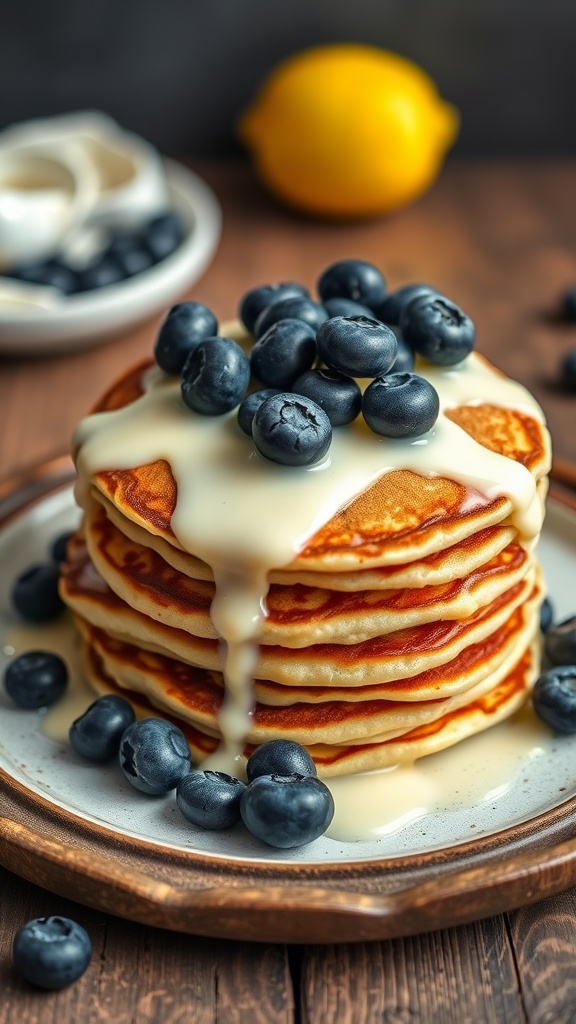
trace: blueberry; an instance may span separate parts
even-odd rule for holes
[[[562,359],[560,370],[562,383],[570,390],[576,390],[576,350],[568,352]]]
[[[332,430],[328,416],[316,403],[307,398],[282,392],[263,402],[254,415],[252,429],[253,439],[260,453],[273,461],[292,466],[307,466],[320,461],[328,451],[331,442]]]
[[[570,286],[564,293],[561,298],[561,314],[563,319],[569,322],[576,322],[576,286]]]
[[[451,365],[461,362],[473,349],[475,338],[475,330],[472,321],[461,309],[445,297],[438,295],[421,295],[409,303],[403,312],[400,325],[405,339],[409,346],[432,363],[440,365]]]
[[[298,297],[309,298],[309,291],[303,286],[294,282],[282,282],[273,284],[260,286],[250,290],[242,298],[239,308],[239,317],[249,333],[253,334],[256,321],[265,308],[278,300],[291,297]]]
[[[376,316],[386,324],[398,326],[401,320],[402,314],[407,305],[416,298],[425,295],[432,295],[437,294],[434,288],[427,285],[418,283],[404,286],[387,295],[381,305],[375,307],[374,312]]]
[[[335,298],[346,298],[366,306],[372,310],[383,303],[386,293],[386,282],[380,271],[373,264],[360,260],[348,259],[334,263],[325,270],[318,281],[318,292],[323,302]]]
[[[9,662],[4,675],[4,685],[8,694],[17,705],[26,709],[35,709],[51,705],[64,693],[68,682],[68,669],[61,657],[51,652],[34,650],[23,653]]]
[[[28,981],[41,988],[55,990],[63,988],[77,979],[83,974],[89,964],[92,948],[90,939],[83,927],[68,918],[54,916],[38,918],[27,922],[15,935],[12,950],[14,968]]]
[[[424,378],[411,373],[389,375],[375,379],[364,392],[362,406],[363,415],[370,428],[376,433],[390,438],[413,437],[426,433],[435,424],[439,411],[439,397],[433,386]]]
[[[362,392],[356,381],[333,370],[327,369],[314,369],[308,371],[297,378],[292,387],[293,393],[304,396],[312,400],[324,410],[333,426],[344,425],[354,420],[360,412],[362,401]]]
[[[550,661],[555,665],[571,664],[576,663],[576,616],[572,616],[549,628],[545,637],[545,652]]]
[[[125,276],[118,261],[114,258],[104,255],[78,272],[78,291],[82,292],[95,290],[113,285],[122,281]]]
[[[262,383],[270,387],[288,389],[297,377],[312,366],[317,356],[314,328],[306,322],[296,319],[283,319],[275,323],[260,337],[253,347],[250,358],[251,371]]]
[[[240,820],[240,801],[246,786],[237,779],[221,772],[196,770],[189,773],[180,780],[176,793],[176,801],[183,815],[193,824],[209,830],[218,830],[230,828]]]
[[[540,718],[559,732],[568,734],[576,733],[576,664],[569,665],[558,665],[541,675],[534,686],[533,695],[533,703],[534,709]]]
[[[216,317],[210,309],[201,303],[189,301],[177,304],[172,307],[161,325],[154,348],[154,355],[157,365],[168,374],[180,374],[188,355],[202,341],[217,334],[218,324]]]
[[[60,259],[56,257],[38,264],[23,266],[15,269],[10,276],[25,282],[54,288],[66,295],[72,294],[78,290],[79,286],[77,274]]]
[[[174,252],[183,241],[185,233],[182,218],[177,211],[171,210],[153,217],[145,226],[142,232],[142,240],[156,262],[163,260]]]
[[[150,268],[154,262],[153,258],[147,249],[135,240],[132,245],[125,247],[114,256],[121,269],[124,278],[129,278],[137,275]]]
[[[241,403],[238,410],[238,423],[243,432],[252,438],[252,425],[254,416],[257,410],[266,399],[271,397],[280,393],[280,389],[274,388],[265,388],[251,393],[244,398]]]
[[[323,322],[328,318],[328,314],[324,307],[309,298],[298,296],[291,296],[273,302],[262,311],[256,321],[253,332],[255,338],[259,338],[276,322],[283,319],[293,319],[302,320],[310,325],[316,331]]]
[[[317,771],[314,761],[306,749],[298,743],[288,740],[271,740],[258,747],[247,761],[246,770],[248,781],[252,782],[255,778],[265,775],[273,775],[288,776],[294,774],[298,774],[302,776],[317,776]]]
[[[120,765],[127,779],[136,789],[151,795],[165,794],[174,789],[180,781],[190,770],[190,752],[184,735],[180,729],[165,719],[147,718],[130,725],[125,731],[120,742],[119,755]]]
[[[204,415],[218,415],[228,412],[240,403],[246,390],[250,376],[250,363],[240,346],[233,340],[221,337],[213,337],[200,342],[187,358],[182,371],[181,392],[184,403],[191,409]]]
[[[361,317],[337,317],[327,320],[318,331],[316,341],[320,357],[329,367],[349,376],[356,377],[376,377],[386,373],[396,358],[397,348],[396,337],[392,329],[373,318]]]
[[[415,360],[414,352],[406,342],[399,328],[393,327],[392,329],[396,335],[397,343],[397,353],[394,362],[387,373],[393,374],[409,372],[413,371]]]
[[[371,319],[375,314],[367,307],[350,299],[339,297],[335,297],[325,301],[324,305],[330,317],[343,316],[349,317],[356,316],[365,316]]]
[[[552,625],[554,617],[554,609],[550,599],[546,597],[542,603],[540,610],[540,628],[543,633],[547,633]]]
[[[273,847],[288,849],[312,842],[326,831],[334,815],[334,802],[329,789],[316,777],[295,773],[288,776],[270,775],[259,776],[250,783],[241,799],[241,815],[246,826],[253,835]]]
[[[47,622],[57,617],[64,608],[64,604],[58,592],[59,568],[56,563],[48,563],[31,566],[27,571],[17,578],[12,591],[12,601],[15,608],[26,621],[37,623]]]
[[[73,532],[69,531],[58,536],[53,542],[51,546],[50,553],[53,561],[59,564],[66,560],[68,542],[73,535]]]
[[[100,697],[78,718],[73,723],[69,732],[70,743],[75,752],[86,759],[99,762],[108,760],[118,753],[121,739],[124,732],[135,720],[135,714],[129,702],[121,696],[112,694]]]

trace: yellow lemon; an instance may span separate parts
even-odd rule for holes
[[[251,152],[258,175],[277,196],[301,210],[325,216],[348,218],[368,217],[395,210],[419,196],[437,179],[445,154],[457,135],[459,119],[455,108],[442,100],[431,78],[417,65],[394,53],[361,44],[336,44],[318,47],[299,53],[279,65],[265,81],[253,104],[242,114],[238,126],[239,136]]]

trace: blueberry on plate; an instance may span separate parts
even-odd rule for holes
[[[325,300],[324,306],[330,318],[338,316],[345,316],[349,317],[356,316],[364,316],[370,318],[374,317],[374,314],[370,308],[366,306],[347,298],[339,297],[335,297]]]
[[[216,317],[210,309],[201,303],[189,301],[177,304],[172,307],[161,325],[154,348],[154,357],[157,364],[167,374],[180,374],[188,355],[202,341],[217,334],[218,324]]]
[[[549,660],[555,665],[572,664],[576,663],[576,616],[572,616],[549,628],[545,636],[545,652]]]
[[[55,562],[32,566],[16,579],[12,591],[12,602],[17,612],[27,621],[35,623],[47,622],[57,617],[64,608],[64,604],[59,594],[58,588],[59,576],[59,567]]]
[[[576,664],[570,665],[557,665],[540,676],[533,689],[533,706],[538,716],[558,732],[568,734],[576,733]]]
[[[392,329],[375,319],[362,316],[357,317],[336,317],[328,319],[318,330],[316,340],[318,351],[321,358],[328,367],[350,377],[376,377],[388,372],[396,357],[397,349],[397,339]]]
[[[259,286],[250,290],[242,297],[239,307],[239,317],[249,333],[253,334],[256,322],[263,310],[278,300],[291,297],[297,297],[310,298],[308,290],[300,284],[293,282],[282,282]]]
[[[397,351],[395,360],[388,372],[390,374],[412,372],[415,362],[415,356],[413,351],[404,339],[402,333],[397,326],[392,328],[396,336],[397,342]]]
[[[120,695],[107,694],[94,701],[83,714],[73,722],[69,732],[70,743],[75,752],[85,759],[98,762],[105,762],[118,753],[123,732],[135,721],[135,715],[132,707],[128,701]]]
[[[563,384],[570,390],[576,390],[576,350],[569,352],[563,357],[560,368],[561,379]]]
[[[273,396],[281,393],[279,388],[263,388],[247,395],[242,401],[238,409],[238,424],[245,434],[252,438],[252,427],[254,415],[262,403],[267,399]]]
[[[409,303],[403,312],[400,325],[405,339],[409,346],[433,364],[442,365],[451,365],[461,362],[473,349],[475,338],[475,330],[472,321],[459,307],[443,296],[433,294],[420,296]]]
[[[190,751],[183,732],[168,720],[155,718],[147,718],[130,725],[125,731],[120,742],[119,760],[123,773],[131,784],[140,791],[152,795],[163,795],[174,789],[180,781],[190,770]]]
[[[288,776],[294,774],[298,774],[302,776],[317,776],[317,771],[314,761],[306,749],[298,743],[288,740],[271,740],[258,747],[248,759],[246,767],[248,782],[252,782],[256,778],[263,775],[273,775]]]
[[[250,363],[242,348],[231,339],[220,337],[212,337],[200,342],[191,352],[187,358],[182,371],[181,392],[184,403],[191,409],[204,415],[220,415],[233,409],[240,403],[244,395],[250,379]]]
[[[334,804],[329,788],[315,776],[305,776],[295,773],[288,776],[268,775],[258,776],[248,786],[242,796],[240,808],[243,822],[252,834],[269,845],[278,848],[288,849],[312,842],[325,832],[333,818]]]
[[[134,238],[131,245],[126,244],[113,250],[107,249],[107,256],[116,260],[122,271],[123,278],[131,278],[141,273],[154,265],[154,260],[148,249],[135,238]]]
[[[323,306],[306,297],[300,296],[290,296],[285,298],[274,301],[261,312],[256,321],[253,332],[255,338],[259,339],[273,324],[282,319],[293,319],[302,320],[311,326],[315,332],[328,317],[328,313]]]
[[[73,531],[68,531],[57,536],[52,543],[50,550],[50,554],[53,561],[58,564],[58,565],[66,560],[68,542],[73,535]]]
[[[12,952],[14,968],[28,981],[41,988],[56,990],[61,989],[78,979],[84,972],[89,964],[92,948],[90,939],[84,928],[68,918],[54,916],[38,918],[27,922],[14,936]]]
[[[252,436],[259,452],[272,461],[291,466],[308,466],[320,461],[327,454],[332,438],[332,429],[328,416],[315,402],[305,397],[285,392],[281,392],[261,403],[254,416],[252,426]]]
[[[540,610],[540,628],[542,633],[547,633],[552,625],[554,617],[554,609],[550,600],[547,596],[542,603]]]
[[[16,279],[28,283],[43,286],[52,287],[66,295],[75,293],[78,289],[78,277],[74,270],[57,257],[56,257],[37,264],[22,266],[14,269],[9,275]]]
[[[355,259],[346,259],[334,263],[325,270],[318,281],[318,292],[323,302],[335,298],[345,298],[366,306],[372,310],[383,303],[386,293],[386,282],[380,271],[371,263]]]
[[[183,815],[193,824],[209,830],[220,830],[230,828],[240,820],[240,801],[246,786],[239,780],[223,772],[195,770],[190,772],[181,779],[176,790],[176,798],[177,804]]]
[[[312,369],[299,376],[292,386],[293,393],[301,395],[311,399],[325,411],[332,425],[337,426],[344,425],[354,420],[360,412],[362,403],[362,392],[355,380],[334,370],[326,369]]]
[[[439,397],[433,386],[423,378],[413,373],[389,374],[375,379],[364,392],[362,404],[362,412],[369,427],[376,433],[391,438],[416,437],[429,431],[436,421],[439,411]]]
[[[159,262],[172,254],[182,243],[185,233],[183,221],[181,216],[176,210],[169,210],[154,217],[145,225],[142,231],[142,241],[151,254],[155,262]]]
[[[401,287],[387,295],[381,305],[375,307],[374,312],[378,319],[389,325],[399,326],[403,311],[411,301],[420,296],[437,294],[435,289],[425,284],[416,283]]]
[[[49,706],[55,702],[65,691],[68,681],[68,668],[60,656],[51,652],[34,650],[22,653],[9,662],[4,675],[4,685],[8,694],[17,705],[26,709],[36,709]]]
[[[317,356],[315,337],[315,329],[309,324],[299,319],[283,319],[273,324],[256,342],[250,354],[250,368],[255,377],[267,386],[286,390],[290,388],[295,379],[312,366]]]
[[[125,279],[125,275],[119,262],[115,259],[104,254],[96,260],[78,272],[78,280],[77,291],[82,292],[91,291],[107,287],[119,283]]]

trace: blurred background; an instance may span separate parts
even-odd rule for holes
[[[464,113],[455,153],[468,156],[533,156],[575,153],[576,69],[574,58],[576,4],[571,0],[358,0],[294,0],[272,3],[267,0],[30,0],[3,0],[0,40],[0,128],[23,119],[90,107],[104,110],[172,155],[219,155],[239,150],[232,124],[266,74],[285,56],[305,47],[327,42],[354,41],[390,48],[417,62],[433,77],[441,93]]]

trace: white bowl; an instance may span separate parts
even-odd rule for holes
[[[69,296],[57,296],[53,308],[27,308],[22,305],[0,307],[0,352],[16,355],[44,354],[88,347],[126,331],[169,306],[182,297],[208,266],[218,245],[221,228],[221,210],[215,195],[202,179],[181,165],[170,161],[164,161],[170,204],[182,215],[186,234],[183,242],[173,254],[154,266],[122,282],[92,291]]]

